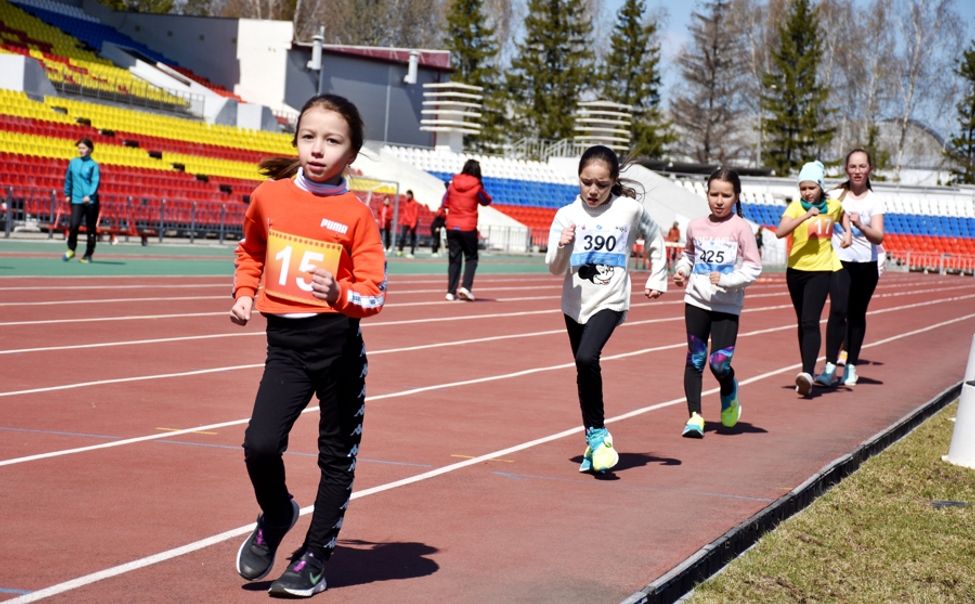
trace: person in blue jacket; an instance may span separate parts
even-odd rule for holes
[[[85,263],[90,262],[95,249],[97,237],[97,224],[99,212],[98,192],[100,175],[98,164],[90,157],[95,147],[90,139],[84,138],[76,142],[79,156],[70,161],[66,172],[64,189],[66,200],[71,206],[71,214],[67,250],[62,258],[66,262],[75,257],[79,229],[83,219],[86,227],[87,239],[85,253],[80,262]]]

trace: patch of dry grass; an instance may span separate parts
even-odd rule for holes
[[[949,450],[957,401],[922,424],[919,428],[871,460],[800,513],[782,523],[718,575],[699,585],[687,600],[694,604],[717,602],[925,602],[975,602],[975,471],[945,463],[940,457]],[[934,501],[959,501],[969,503],[968,507],[935,507]]]

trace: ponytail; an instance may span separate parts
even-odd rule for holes
[[[297,172],[300,167],[300,162],[297,158],[289,157],[273,157],[262,160],[259,165],[259,172],[273,180],[279,180],[293,177]]]

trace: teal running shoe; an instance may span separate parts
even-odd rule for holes
[[[618,462],[619,456],[613,447],[612,435],[606,428],[587,428],[586,433],[587,445],[580,468],[580,472],[594,471],[600,473],[604,473],[614,467]]]
[[[696,412],[693,412],[685,425],[681,435],[687,438],[697,438],[699,439],[704,437],[704,431],[705,423],[703,417]]]

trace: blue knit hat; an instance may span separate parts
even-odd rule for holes
[[[798,180],[800,183],[804,181],[811,181],[817,183],[821,189],[825,189],[824,184],[825,168],[822,162],[818,161],[809,162],[804,164],[799,174]]]

